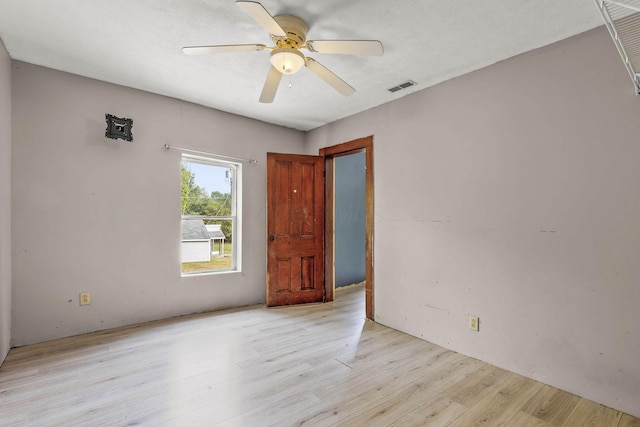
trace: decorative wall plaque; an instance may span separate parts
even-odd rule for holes
[[[132,133],[132,129],[133,123],[132,119],[122,118],[117,117],[110,114],[106,114],[106,121],[107,127],[105,132],[105,136],[109,138],[116,139],[122,139],[130,142],[133,138]]]

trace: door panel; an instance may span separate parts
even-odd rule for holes
[[[268,234],[267,251],[267,306],[276,306],[324,301],[324,158],[317,156],[311,156],[267,153],[267,230]]]

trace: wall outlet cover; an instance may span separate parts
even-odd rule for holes
[[[90,294],[89,292],[81,292],[80,295],[79,301],[80,305],[90,305],[91,301]]]
[[[469,319],[469,329],[470,329],[477,332],[478,330],[479,332],[479,318],[476,316],[470,316]]]

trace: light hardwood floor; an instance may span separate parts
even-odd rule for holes
[[[364,295],[362,286],[339,291],[335,303],[274,309],[259,306],[184,317],[52,341],[11,350],[0,372],[0,426],[114,426],[137,425],[172,426],[286,426],[290,425],[401,426],[427,425],[434,426],[640,426],[640,420],[606,407],[415,338],[364,319]]]

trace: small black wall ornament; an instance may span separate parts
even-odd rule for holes
[[[110,114],[106,114],[106,121],[107,127],[105,133],[105,137],[115,139],[119,138],[128,141],[133,141],[132,129],[133,123],[132,119],[123,118],[119,118]]]

